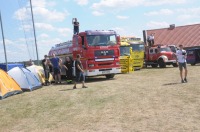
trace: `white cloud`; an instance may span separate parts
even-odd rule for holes
[[[63,42],[60,38],[54,38],[50,39],[46,39],[38,40],[38,44],[42,44],[40,45],[41,49],[43,46],[41,45],[50,45],[54,46],[56,44]]]
[[[91,13],[95,16],[101,16],[105,14],[99,11],[94,11]]]
[[[55,29],[51,24],[45,23],[35,23],[35,27],[39,29],[40,30],[44,30],[51,31]]]
[[[142,0],[133,0],[135,1],[131,0],[101,0],[101,1],[97,3],[93,3],[92,8],[95,10],[102,10],[100,9],[104,10],[105,8],[110,9],[116,8],[118,9],[122,8],[125,9],[125,8],[137,6],[141,4],[142,2]]]
[[[52,1],[50,1],[47,3],[49,4],[47,5],[52,7],[56,6],[56,2]]]
[[[49,10],[48,7],[50,6],[54,6],[57,4],[54,2],[48,2],[45,0],[35,0],[31,3],[33,3],[33,13],[36,18],[39,18],[43,20],[44,22],[44,20],[48,20],[52,21],[57,22],[63,21],[70,13],[66,10],[65,10],[62,12],[58,11],[54,9],[55,10]],[[14,14],[14,18],[18,19],[19,20],[24,20],[31,19],[31,12],[28,2],[26,6],[27,7],[23,7],[17,10]]]
[[[200,10],[200,7],[196,8],[191,8],[183,9],[179,9],[175,10],[177,11],[177,13],[181,14],[178,16],[178,20],[183,21],[192,19],[199,18],[200,20],[200,12],[199,14]]]
[[[162,22],[150,21],[150,22],[146,24],[148,28],[152,28],[150,29],[154,28],[152,29],[164,28],[169,27],[170,24],[166,22]]]
[[[144,14],[147,16],[151,16],[162,15],[170,15],[174,13],[173,10],[166,9],[162,9],[158,11],[152,11]]]
[[[72,29],[69,28],[55,27],[52,25],[48,23],[35,23],[35,27],[37,31],[47,32],[51,31],[52,32],[57,32],[62,36],[66,36],[64,37],[71,35],[72,33]],[[27,33],[28,32],[32,30],[32,28],[33,30],[32,25],[22,25],[24,26],[19,28],[21,29],[19,30],[23,30],[24,27],[24,29]],[[48,37],[46,33],[45,35],[44,33],[40,35],[40,37],[44,37],[44,38]]]
[[[126,34],[126,30],[124,28],[120,27],[115,27],[111,29],[117,32],[117,34],[124,35]]]
[[[68,28],[58,28],[57,30],[60,34],[62,36],[68,37],[72,35],[72,30]]]
[[[82,5],[87,5],[89,2],[89,0],[75,0],[75,2],[79,5],[84,6]]]
[[[184,4],[188,2],[190,0],[176,0],[172,2],[173,1],[167,0],[152,0],[154,1],[150,0],[143,0],[143,4],[146,6],[152,6],[167,5],[182,4]]]
[[[22,30],[26,32],[33,30],[33,26],[31,25],[30,25],[24,24],[26,25],[21,25],[19,28],[19,30]]]
[[[44,38],[48,38],[50,36],[44,33],[43,33],[39,35],[39,38],[43,39]]]
[[[45,7],[46,5],[46,0],[32,0],[32,6],[41,7]],[[26,4],[29,5],[29,4],[30,3]]]
[[[123,16],[117,15],[119,16],[115,16],[119,19],[128,19],[130,17],[128,16]]]
[[[9,39],[5,39],[5,45],[10,45],[15,43],[13,41]]]
[[[108,9],[112,10],[115,9],[119,10],[121,9],[125,9],[138,6],[153,6],[164,5],[168,4],[166,5],[179,4],[183,4],[187,2],[189,0],[178,0],[171,2],[173,1],[167,0],[152,0],[154,1],[150,0],[102,0],[99,2],[93,3],[92,8],[92,9],[97,10],[103,10]]]
[[[22,20],[30,18],[30,11],[26,8],[21,8],[17,10],[14,14],[14,18],[19,19],[17,20]]]
[[[42,17],[40,18],[54,21],[59,21],[57,22],[63,21],[66,17],[67,16],[70,14],[65,11],[66,12],[59,12],[55,10],[51,11],[45,8],[41,7],[36,7],[33,9],[34,15],[38,15],[38,17]]]

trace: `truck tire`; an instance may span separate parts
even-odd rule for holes
[[[174,66],[172,67],[177,67],[179,66],[175,63],[171,64]]]
[[[105,75],[107,79],[115,78],[113,77],[116,75],[112,74],[107,74],[109,75]]]
[[[158,64],[152,64],[152,66],[151,64],[152,68],[157,68],[158,66]]]
[[[166,65],[163,59],[159,59],[158,62],[160,68],[165,68],[166,66]]]

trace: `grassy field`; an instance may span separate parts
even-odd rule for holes
[[[149,68],[129,74],[124,74],[116,75],[114,79],[106,80],[105,77],[99,77],[88,79],[87,83],[88,89],[80,89],[81,85],[78,85],[79,89],[72,90],[73,85],[53,85],[36,90],[32,92],[26,92],[0,101],[0,131],[4,132],[9,131],[34,131],[39,132],[43,131],[47,132],[52,131],[75,132],[81,131],[85,132],[92,131],[118,132],[141,131],[187,131],[200,131],[200,77],[200,66],[188,66],[189,72],[188,79],[188,83],[181,84],[179,74],[178,68],[169,67],[164,69],[155,69]]]

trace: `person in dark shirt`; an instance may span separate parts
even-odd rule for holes
[[[43,60],[42,61],[42,65],[44,70],[45,76],[45,85],[48,85],[49,83],[49,68],[47,55],[45,55]]]
[[[79,32],[79,21],[78,23],[77,18],[73,18],[72,21],[73,26],[74,24],[74,34],[78,34]]]
[[[72,74],[72,70],[73,62],[67,55],[66,60],[67,61],[65,61],[63,66],[66,70],[67,82],[67,83],[71,84],[72,82],[72,77],[73,79]]]
[[[85,79],[84,72],[82,64],[80,60],[81,57],[78,53],[77,58],[75,62],[76,77],[76,81],[75,81],[73,89],[76,89],[76,84],[80,81],[82,81],[82,88],[87,88],[85,85]]]

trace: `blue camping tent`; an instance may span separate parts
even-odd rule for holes
[[[0,64],[0,68],[2,69],[7,72],[8,71],[15,67],[25,68],[24,67],[26,66],[24,64],[18,63],[9,63],[8,66],[8,70],[6,71],[6,64]]]

